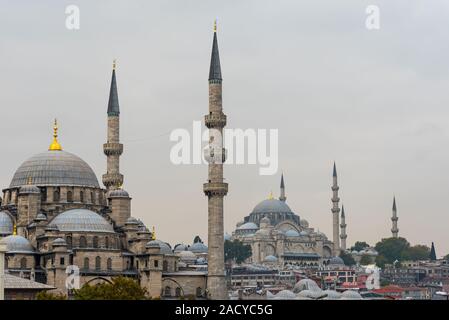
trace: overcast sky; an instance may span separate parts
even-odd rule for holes
[[[206,165],[174,166],[169,160],[170,147],[169,134],[175,128],[192,129],[192,120],[201,120],[208,111],[208,78],[213,20],[219,18],[219,43],[223,77],[224,111],[228,117],[228,128],[279,128],[279,172],[272,176],[260,176],[258,165],[225,166],[225,176],[230,188],[225,203],[225,230],[230,233],[238,222],[272,191],[277,197],[281,170],[285,173],[287,202],[294,212],[331,238],[331,174],[333,160],[337,162],[341,198],[346,210],[348,245],[362,239],[371,244],[391,235],[391,211],[393,195],[397,198],[400,234],[414,244],[435,242],[438,257],[449,253],[449,40],[449,2],[408,0],[384,1],[268,1],[264,0],[216,1],[0,1],[0,142],[0,186],[7,187],[17,167],[27,158],[48,148],[51,138],[51,124],[54,117],[60,121],[60,141],[64,150],[77,154],[92,166],[100,180],[107,164],[101,146],[106,140],[106,114],[112,59],[118,58],[117,77],[121,110],[121,138],[126,148],[120,162],[125,179],[124,188],[133,196],[132,215],[155,227],[158,238],[173,244],[180,242],[190,243],[197,234],[207,240],[207,199],[201,190],[208,174]],[[365,29],[366,7],[372,3],[380,7],[380,30]],[[67,30],[65,8],[71,4],[79,5],[80,13],[80,30]]]

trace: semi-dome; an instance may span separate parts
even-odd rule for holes
[[[189,251],[182,251],[178,253],[181,261],[188,263],[194,263],[197,259],[196,255],[193,252]]]
[[[255,223],[251,222],[246,222],[248,223],[245,223],[241,225],[236,229],[238,230],[255,230],[259,229],[257,225]]]
[[[332,257],[329,261],[329,265],[344,265],[344,262],[342,258],[338,257]]]
[[[287,230],[285,233],[286,236],[289,237],[299,237],[300,235],[296,230],[290,229],[291,230]]]
[[[88,164],[76,155],[60,150],[53,150],[37,154],[25,161],[16,171],[10,184],[10,188],[25,186],[30,179],[35,186],[80,186],[100,188],[96,175]]]
[[[17,235],[11,235],[6,237],[1,240],[2,243],[6,244],[8,254],[9,253],[34,253],[34,250],[30,242],[25,238],[21,236]]]
[[[281,201],[277,199],[266,199],[256,205],[252,212],[253,213],[292,213],[292,212],[288,205],[283,201]]]
[[[59,231],[64,232],[92,232],[113,233],[114,231],[112,225],[104,218],[98,214],[92,211],[85,209],[73,209],[64,212],[55,217],[50,223],[50,226],[55,226]]]
[[[9,235],[13,233],[13,222],[11,218],[6,212],[0,211],[0,235]]]
[[[166,243],[160,240],[156,239],[157,240],[153,240],[149,241],[146,245],[146,248],[152,248],[159,247],[160,249],[160,253],[163,254],[173,254],[171,247]]]
[[[269,255],[264,258],[264,262],[269,262],[273,263],[278,261],[278,260],[275,256],[271,255]]]
[[[180,243],[182,244],[177,244],[174,248],[174,252],[179,252],[188,250],[188,246],[184,244]]]
[[[208,248],[204,243],[200,242],[195,242],[191,247],[190,245],[189,250],[193,252],[194,253],[206,253],[208,252]]]

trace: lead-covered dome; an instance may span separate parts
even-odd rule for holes
[[[53,150],[37,154],[25,161],[16,171],[10,184],[10,188],[18,187],[26,185],[28,181],[32,181],[33,185],[38,186],[80,186],[100,188],[96,175],[88,164],[76,155],[60,150]]]
[[[56,227],[59,231],[64,232],[94,232],[113,233],[114,231],[112,225],[104,218],[98,214],[92,211],[85,209],[73,209],[64,212],[55,217],[49,224],[50,227]]]
[[[6,237],[1,240],[2,243],[6,244],[8,254],[9,253],[34,253],[34,250],[32,246],[29,241],[25,238],[21,236],[17,235],[11,235]]]
[[[277,199],[266,199],[256,205],[252,212],[253,213],[292,213],[292,212],[288,205],[283,201],[281,201]]]

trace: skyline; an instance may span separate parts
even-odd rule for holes
[[[280,153],[278,174],[271,176],[259,176],[257,166],[225,166],[225,177],[230,190],[225,202],[225,231],[230,233],[238,222],[272,191],[277,195],[282,170],[285,178],[287,202],[293,211],[332,238],[331,192],[333,160],[337,163],[341,202],[345,207],[349,248],[357,239],[372,244],[391,235],[391,208],[394,194],[397,200],[400,235],[414,244],[435,244],[438,257],[449,253],[448,239],[444,227],[449,219],[445,213],[445,200],[449,187],[449,176],[444,175],[448,154],[444,147],[449,145],[446,124],[448,97],[443,93],[449,82],[447,71],[429,68],[426,54],[438,52],[443,56],[448,52],[447,44],[437,42],[438,48],[417,46],[447,34],[415,33],[424,23],[439,27],[445,22],[438,20],[449,8],[441,1],[441,16],[413,17],[413,10],[406,11],[416,22],[410,31],[405,24],[392,25],[388,22],[374,35],[363,28],[364,6],[329,6],[338,16],[359,10],[357,18],[351,17],[343,29],[300,30],[308,24],[316,27],[325,20],[334,27],[340,25],[324,14],[321,18],[314,5],[296,5],[287,1],[303,15],[315,13],[306,23],[274,17],[270,28],[261,23],[270,17],[270,4],[263,2],[257,12],[266,14],[245,19],[244,12],[231,12],[225,4],[217,11],[206,5],[195,20],[188,17],[189,9],[177,2],[185,11],[175,20],[149,19],[172,9],[171,4],[152,13],[148,4],[126,14],[116,2],[99,21],[89,20],[90,14],[101,12],[98,5],[80,1],[81,16],[86,8],[88,17],[82,19],[80,31],[71,32],[64,29],[64,8],[31,5],[26,11],[20,4],[9,4],[10,16],[21,16],[27,27],[2,15],[1,28],[19,31],[5,36],[0,55],[4,70],[0,82],[3,92],[0,96],[4,120],[0,130],[3,152],[0,179],[2,188],[7,187],[15,170],[26,158],[46,149],[51,141],[51,124],[55,116],[60,124],[60,141],[65,151],[77,154],[92,166],[99,180],[107,165],[101,148],[106,136],[106,114],[112,59],[117,59],[117,81],[122,114],[122,139],[125,149],[121,159],[124,187],[133,199],[133,213],[149,226],[155,225],[158,237],[173,244],[191,242],[197,233],[205,241],[207,232],[207,205],[201,187],[206,178],[206,165],[172,166],[169,160],[169,132],[176,128],[190,128],[193,120],[201,120],[207,109],[207,79],[213,19],[218,15],[224,94],[224,111],[228,116],[230,128],[279,128]],[[292,27],[304,37],[303,42],[290,42]],[[48,18],[45,23],[33,16],[33,6]],[[388,14],[405,13],[382,2]],[[332,58],[316,56],[316,52],[325,52],[334,49]],[[240,26],[255,26],[257,33]],[[111,23],[120,15],[120,26]],[[126,21],[133,33],[123,29]],[[31,115],[27,118],[22,116],[25,110]],[[360,67],[366,76],[357,73]],[[149,198],[152,206],[144,205]],[[414,40],[406,38],[412,32]],[[411,7],[421,6],[415,1]]]

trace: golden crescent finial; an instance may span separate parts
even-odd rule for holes
[[[53,132],[53,140],[49,148],[50,151],[61,151],[62,149],[62,148],[57,139],[58,135],[58,125],[56,117],[54,121]]]
[[[116,68],[116,59],[114,59],[113,62],[113,70],[117,69]]]
[[[151,239],[154,240],[156,240],[155,226],[153,226],[152,229],[152,235]]]
[[[271,200],[274,199],[273,194],[272,190],[271,192],[270,190],[269,198],[267,199]]]
[[[17,234],[17,227],[15,223],[13,226],[13,235],[16,236]]]
[[[214,30],[213,28],[215,34],[217,31],[217,19],[215,19],[214,24]]]

